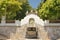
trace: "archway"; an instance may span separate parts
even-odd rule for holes
[[[38,24],[42,26],[44,26],[44,21],[38,16],[34,14],[29,14],[31,15],[27,15],[26,17],[23,17],[25,18],[21,20],[21,26],[27,24],[28,23],[30,18],[33,18],[34,19],[36,24]]]

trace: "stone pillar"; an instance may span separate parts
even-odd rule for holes
[[[2,17],[1,23],[4,24],[5,24],[5,20],[6,18],[7,17],[3,16]]]
[[[20,26],[20,21],[18,20],[16,20],[15,23],[17,26]]]

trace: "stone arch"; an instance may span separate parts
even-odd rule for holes
[[[21,26],[28,23],[30,18],[33,18],[34,19],[36,24],[40,24],[38,25],[44,26],[44,21],[38,16],[34,14],[30,14],[30,15],[25,16],[27,17],[23,17],[25,18],[21,20]]]

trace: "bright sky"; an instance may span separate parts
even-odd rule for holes
[[[42,1],[40,0],[29,0],[29,2],[32,7],[33,8],[37,8],[39,3]]]

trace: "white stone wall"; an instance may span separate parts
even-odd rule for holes
[[[25,17],[24,19],[21,20],[21,22],[18,20],[15,21],[15,23],[5,23],[5,20],[2,20],[0,24],[0,34],[6,35],[8,37],[11,38],[12,40],[18,40],[19,39],[19,40],[24,40],[25,39],[26,28],[29,27],[28,23],[29,24],[29,20],[30,18],[34,18],[35,22],[37,26],[36,26],[38,28],[38,31],[39,31],[38,34],[39,34],[39,40],[43,39],[43,40],[45,39],[46,40],[46,38],[51,38],[51,40],[58,39],[59,40],[60,37],[60,23],[49,23],[49,20],[46,21],[44,21],[38,17],[37,15],[32,14]],[[26,40],[28,40],[27,38]],[[37,24],[38,24],[38,25]],[[27,25],[28,25],[28,26]],[[32,26],[33,27],[33,26]],[[44,39],[43,38],[44,38]],[[9,40],[10,40],[10,39]]]
[[[0,34],[3,38],[4,40],[4,36],[6,38],[10,38],[12,32],[13,33],[15,34],[16,32],[17,26],[12,27],[10,26],[3,26],[1,27],[0,25]],[[2,39],[1,36],[0,39]]]
[[[56,39],[60,38],[60,26],[45,26],[46,30],[47,32],[48,30],[48,35],[49,35],[51,39]]]

